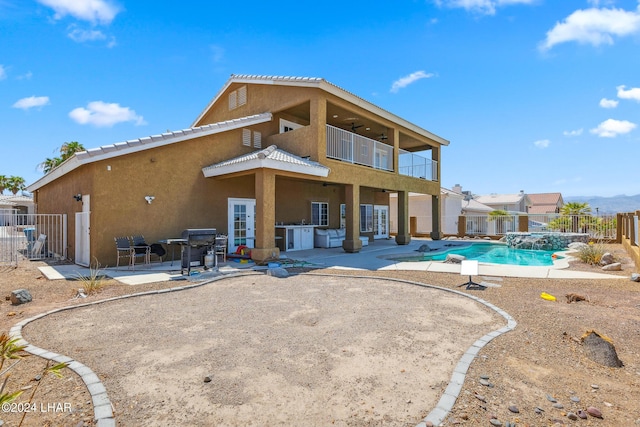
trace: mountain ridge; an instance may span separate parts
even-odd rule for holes
[[[614,213],[635,212],[636,210],[640,210],[640,194],[628,196],[623,194],[619,195],[606,197],[600,196],[571,196],[563,197],[565,203],[573,202],[584,203],[588,203],[592,210],[592,213]]]

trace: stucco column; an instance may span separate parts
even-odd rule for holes
[[[441,223],[441,214],[440,197],[437,195],[432,195],[432,230],[429,236],[434,240],[439,240],[442,238]]]
[[[323,97],[312,98],[310,105],[311,128],[316,127],[315,133],[317,137],[317,142],[315,145],[318,151],[311,156],[311,160],[323,161],[326,157],[327,152],[326,129],[327,119],[326,121],[327,100]]]
[[[255,239],[255,247],[251,251],[251,256],[253,260],[260,262],[271,259],[279,259],[279,250],[275,245],[275,200],[276,182],[273,170],[265,169],[259,169],[255,175],[256,220]]]
[[[462,215],[461,214],[458,218],[458,237],[464,237],[466,234],[466,217]]]
[[[345,185],[345,192],[346,216],[346,234],[342,246],[345,252],[354,253],[359,252],[362,247],[362,241],[359,239],[360,235],[360,187],[357,185]]]
[[[405,191],[398,191],[397,203],[398,221],[398,232],[396,236],[396,243],[399,245],[405,245],[410,243],[411,239],[409,227],[409,193]]]
[[[518,232],[528,232],[529,220],[529,219],[528,215],[521,215],[519,216],[518,217]]]

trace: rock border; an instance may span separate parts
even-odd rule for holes
[[[199,283],[157,290],[148,291],[114,297],[82,304],[55,309],[18,322],[9,330],[9,337],[18,339],[17,345],[24,345],[27,352],[45,359],[60,363],[68,362],[68,368],[75,372],[82,380],[90,393],[94,409],[94,418],[96,422],[96,427],[116,427],[116,421],[113,412],[113,406],[108,397],[107,390],[98,377],[91,369],[80,362],[67,356],[58,354],[32,345],[22,337],[22,328],[32,322],[52,314],[83,307],[87,307],[124,299],[187,290],[203,286],[223,279],[262,274],[261,272],[251,272],[225,274]],[[453,289],[403,279],[381,276],[329,274],[317,273],[299,273],[301,274],[334,277],[387,280],[417,286],[445,291],[471,299],[496,312],[507,320],[507,326],[486,334],[471,345],[462,356],[456,366],[447,387],[435,407],[416,427],[424,427],[441,424],[452,409],[461,391],[469,367],[482,348],[495,338],[514,329],[518,325],[513,317],[498,307],[478,297]]]

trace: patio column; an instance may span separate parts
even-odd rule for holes
[[[360,239],[360,186],[350,184],[345,186],[346,221],[346,230],[345,239],[342,244],[343,249],[347,252],[352,253],[358,253],[362,247],[362,243]]]
[[[405,245],[410,243],[411,239],[409,227],[409,193],[406,191],[398,191],[397,203],[398,221],[398,231],[396,237],[396,243],[399,245]]]
[[[442,237],[440,215],[441,217],[440,201],[440,197],[437,195],[432,195],[432,230],[429,236],[434,240],[440,240]]]
[[[279,250],[275,245],[275,194],[276,188],[275,181],[275,174],[273,170],[265,169],[259,169],[255,175],[256,220],[255,239],[255,247],[251,251],[251,256],[254,261],[261,262],[271,259],[278,259],[280,254]]]

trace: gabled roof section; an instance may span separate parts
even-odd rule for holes
[[[562,202],[562,197],[561,193],[535,193],[533,194],[528,194],[529,199],[533,205],[550,205],[560,203]]]
[[[377,115],[381,116],[421,135],[437,142],[442,145],[449,145],[449,141],[426,130],[388,111],[383,109],[356,95],[322,78],[312,77],[270,76],[260,75],[232,74],[225,84],[196,119],[191,126],[195,126],[205,115],[209,110],[221,97],[231,84],[238,83],[288,86],[307,87],[318,88],[354,104]]]
[[[277,148],[274,144],[262,150],[257,151],[228,160],[203,168],[202,171],[205,177],[211,177],[252,170],[262,168],[266,168],[309,175],[320,177],[327,177],[330,169],[318,163],[292,154]]]
[[[525,196],[522,192],[518,194],[493,194],[480,196],[475,198],[478,202],[488,205],[501,204],[507,205],[519,203]]]
[[[28,191],[32,192],[68,173],[82,165],[162,146],[236,129],[270,121],[272,117],[271,113],[260,114],[212,124],[175,131],[103,146],[76,153],[60,165],[34,183],[27,187]]]
[[[33,204],[33,197],[20,194],[12,195],[14,194],[8,195],[4,195],[0,194],[0,205],[9,206],[14,206],[26,204]]]
[[[477,212],[484,212],[488,213],[494,210],[494,208],[483,204],[474,199],[470,199],[468,200],[463,200],[461,208],[464,213]]]

